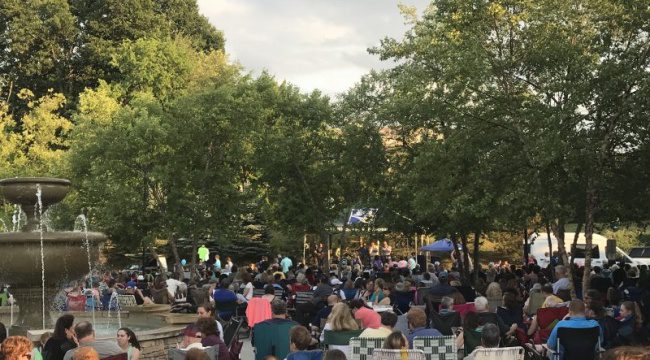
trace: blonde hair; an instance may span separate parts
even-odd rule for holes
[[[352,316],[352,312],[346,303],[338,303],[333,306],[332,310],[327,320],[331,327],[335,331],[358,330],[359,326],[358,324]]]
[[[3,341],[1,345],[1,352],[4,357],[4,360],[16,360],[26,353],[31,353],[33,346],[32,342],[27,338],[23,336],[10,336]]]
[[[502,292],[500,284],[496,282],[491,282],[488,286],[486,292],[486,297],[491,298],[499,298],[499,300],[502,296]]]

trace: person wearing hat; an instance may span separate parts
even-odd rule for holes
[[[445,296],[450,294],[457,290],[453,287],[448,284],[448,275],[447,271],[442,270],[438,275],[439,283],[429,289],[430,294],[434,296]]]

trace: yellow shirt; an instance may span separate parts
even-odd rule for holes
[[[545,300],[541,307],[542,308],[556,307],[560,304],[564,303],[564,300],[554,295],[549,295]]]

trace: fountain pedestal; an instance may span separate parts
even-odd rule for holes
[[[30,329],[42,328],[44,319],[47,326],[52,323],[48,313],[51,310],[54,296],[68,281],[78,279],[89,272],[88,265],[88,256],[85,244],[88,239],[91,262],[96,262],[99,256],[99,245],[105,241],[105,235],[100,233],[66,232],[50,232],[40,226],[40,220],[35,214],[35,205],[38,201],[36,194],[39,189],[41,193],[42,213],[51,205],[62,200],[69,190],[70,182],[64,179],[42,178],[13,178],[0,180],[0,194],[9,202],[22,205],[28,220],[21,232],[7,233],[0,233],[0,281],[11,285],[11,290],[20,308],[20,312],[17,324]],[[43,310],[43,288],[45,289],[45,314]],[[42,275],[42,263],[44,266],[45,272],[44,288]],[[41,250],[43,254],[43,263],[41,257]]]

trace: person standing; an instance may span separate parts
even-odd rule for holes
[[[383,246],[381,248],[381,255],[385,262],[386,262],[391,255],[392,253],[392,247],[386,242],[388,241],[384,241],[383,244]]]
[[[204,245],[206,244],[202,244],[199,248],[197,252],[199,259],[202,262],[207,262],[209,259],[209,249]]]
[[[287,256],[286,256],[281,260],[280,264],[282,268],[282,272],[285,274],[289,272],[289,270],[293,264],[291,259]]]

